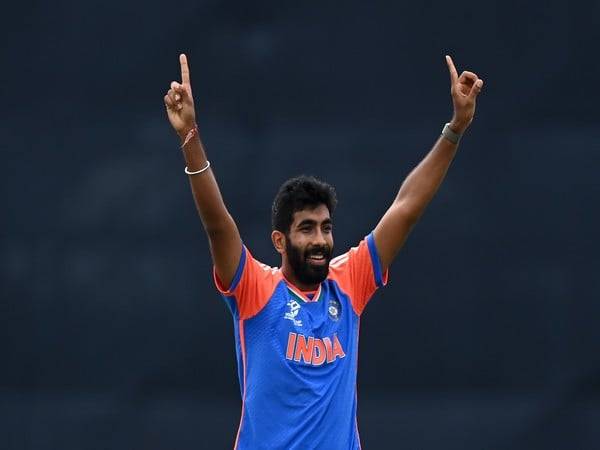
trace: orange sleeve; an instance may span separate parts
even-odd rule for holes
[[[333,259],[330,264],[330,278],[337,282],[341,290],[347,294],[350,298],[355,311],[359,316],[363,311],[371,297],[378,288],[386,285],[388,280],[388,270],[382,273],[380,261],[377,251],[372,233],[361,241],[357,247],[353,247],[347,252]]]
[[[219,292],[223,295],[231,309],[233,314],[240,319],[247,319],[259,313],[262,308],[267,304],[282,276],[279,270],[270,267],[254,259],[249,250],[243,246],[239,264],[234,277],[228,289],[223,285],[216,272],[215,268],[213,268],[213,276],[215,285]]]

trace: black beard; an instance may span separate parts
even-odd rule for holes
[[[304,253],[298,248],[293,245],[288,236],[286,239],[286,249],[288,260],[296,278],[303,284],[310,285],[315,284],[319,284],[327,278],[332,253],[332,249],[328,246],[315,246],[307,248]],[[325,259],[325,264],[321,266],[317,266],[309,263],[307,259],[310,255],[316,253],[322,253]]]

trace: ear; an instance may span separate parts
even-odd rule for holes
[[[276,230],[273,230],[271,236],[272,242],[276,250],[279,254],[285,254],[286,246],[286,239],[285,234],[280,231]]]

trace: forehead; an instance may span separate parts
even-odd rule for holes
[[[326,205],[322,204],[312,209],[305,209],[298,211],[294,212],[293,217],[292,227],[297,225],[306,220],[313,221],[319,223],[323,222],[327,220],[331,220],[329,210]]]

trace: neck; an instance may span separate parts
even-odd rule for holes
[[[301,282],[295,275],[291,267],[284,261],[282,265],[282,272],[285,278],[291,283],[295,286],[302,291],[306,292],[315,291],[319,288],[320,283],[312,284],[306,284]]]

